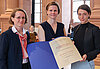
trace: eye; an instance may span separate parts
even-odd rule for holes
[[[15,17],[18,19],[20,19],[20,17]]]
[[[24,17],[14,17],[17,19],[22,19],[20,18],[25,19],[25,17]]]
[[[55,13],[57,10],[54,10]]]
[[[87,15],[85,12],[84,15]]]
[[[22,17],[22,19],[25,19],[25,17]]]
[[[78,12],[78,16],[81,16],[80,12],[79,14]]]
[[[48,10],[51,11],[52,13],[52,10]]]

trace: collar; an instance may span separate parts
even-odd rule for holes
[[[22,36],[17,30],[14,25],[13,25],[12,29],[13,33],[17,33]],[[24,35],[27,31],[27,29],[26,31],[23,27],[23,33]]]

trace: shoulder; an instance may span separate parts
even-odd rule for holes
[[[64,25],[64,24],[60,22],[56,22],[60,25]]]
[[[12,34],[12,30],[10,29],[6,31],[1,34],[2,37],[4,34],[4,36]]]
[[[40,24],[38,27],[38,29],[42,29],[42,25]]]
[[[39,25],[38,28],[38,33],[41,32],[45,31],[44,30],[44,26]]]
[[[89,22],[88,24],[89,28],[95,29],[99,29],[99,27]]]
[[[75,28],[77,28],[80,24],[80,23],[74,27]]]
[[[46,25],[47,23],[47,21],[44,22],[39,25]]]
[[[38,29],[40,29],[43,30],[41,29],[47,30],[50,26],[50,24],[46,21],[42,23],[38,26]]]
[[[10,29],[6,31],[1,34],[0,37],[1,41],[3,39],[7,40],[11,38],[12,37],[13,37],[12,33],[13,34],[11,30],[12,29]]]
[[[58,26],[64,27],[64,24],[60,22],[57,22]]]
[[[79,24],[77,25],[73,28],[74,31],[81,25]]]
[[[42,23],[37,27],[41,29],[42,27],[43,29],[49,26],[48,22],[46,21]]]

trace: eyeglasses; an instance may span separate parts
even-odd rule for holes
[[[22,19],[20,18],[25,19],[25,17],[24,17],[14,17],[17,19]]]

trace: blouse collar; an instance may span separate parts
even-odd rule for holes
[[[14,25],[13,25],[12,29],[13,33],[17,33],[22,36],[17,30]],[[24,35],[27,31],[27,29],[26,31],[23,27],[23,33]]]

